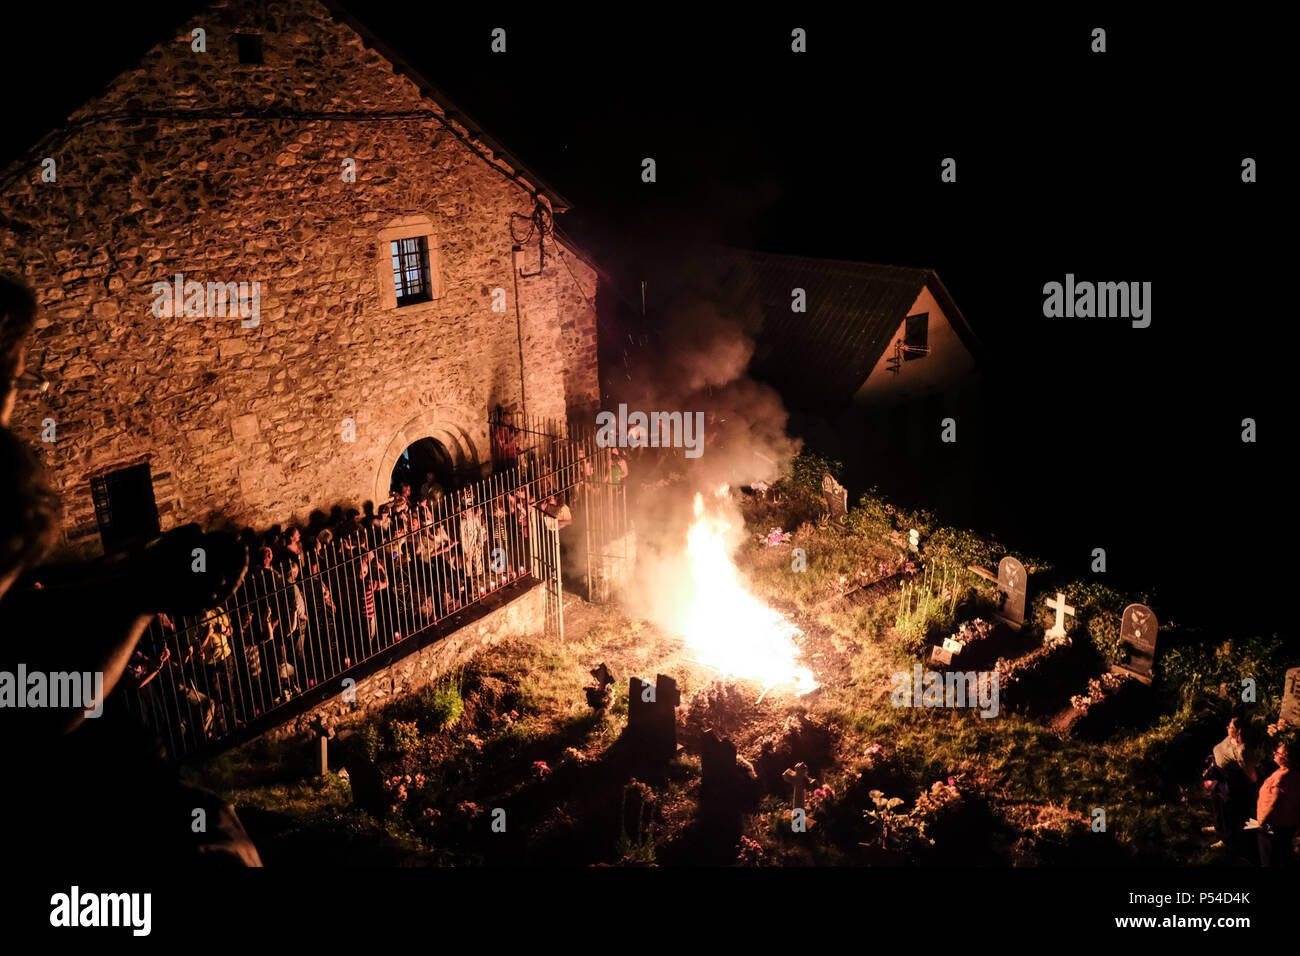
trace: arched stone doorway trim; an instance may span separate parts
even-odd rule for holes
[[[485,451],[479,447],[486,438],[475,438],[477,433],[485,432],[486,424],[472,430],[473,417],[463,408],[447,405],[436,405],[422,411],[400,428],[387,445],[380,459],[373,485],[373,500],[377,505],[389,499],[392,474],[399,458],[408,447],[423,438],[432,438],[444,447],[458,470],[470,471],[479,467],[481,462],[486,460]]]

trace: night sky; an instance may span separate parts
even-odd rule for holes
[[[1283,31],[1266,23],[1150,23],[1093,8],[1087,15],[949,16],[912,5],[893,17],[871,10],[805,16],[800,5],[783,12],[714,14],[635,5],[597,17],[570,7],[535,6],[520,15],[487,8],[472,19],[447,14],[447,5],[353,5],[353,13],[575,205],[558,223],[609,273],[635,278],[651,247],[701,239],[785,253],[935,268],[983,342],[1001,424],[995,465],[1021,519],[1002,536],[1084,570],[1089,549],[1107,545],[1116,584],[1158,584],[1182,618],[1240,624],[1242,631],[1290,630],[1284,598],[1292,577],[1275,553],[1295,534],[1287,449],[1294,435],[1289,412],[1296,340],[1282,254],[1293,247],[1282,205],[1287,168],[1277,143],[1288,113],[1278,107]],[[80,14],[75,25],[28,10],[11,23],[32,59],[0,63],[5,104],[4,161],[34,141],[181,20],[163,4]],[[1135,330],[1124,320],[1049,320],[1042,315],[1043,285],[1068,273],[1095,281],[1152,281],[1153,325]],[[941,184],[938,164],[947,155],[958,159],[958,183]],[[809,53],[788,52],[793,26],[808,29]],[[1242,417],[1259,421],[1259,445],[1239,441]],[[1108,28],[1108,53],[1089,53],[1090,30]],[[508,54],[490,53],[490,30],[507,29]],[[1257,159],[1260,183],[1241,183],[1241,159]],[[642,184],[639,163],[656,158],[658,183]]]

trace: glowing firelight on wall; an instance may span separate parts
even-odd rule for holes
[[[781,687],[802,695],[817,687],[812,671],[799,663],[800,653],[793,639],[802,632],[782,615],[765,604],[745,589],[725,541],[730,525],[722,515],[706,513],[703,495],[696,493],[694,501],[694,520],[688,532],[688,562],[692,593],[687,597],[688,609],[681,630],[692,659],[727,676],[756,682],[766,690]],[[724,497],[727,489],[724,485],[717,494]]]

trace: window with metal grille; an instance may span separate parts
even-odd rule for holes
[[[928,354],[928,312],[906,317],[904,340],[904,360],[910,360],[918,359]]]
[[[148,464],[140,464],[115,471],[92,479],[91,490],[102,543],[106,553],[113,553],[143,544],[160,533],[159,515],[154,495],[151,472]]]
[[[240,64],[262,64],[264,61],[263,57],[262,38],[260,34],[237,33],[236,38],[239,60]]]
[[[419,236],[395,240],[390,243],[394,278],[395,297],[398,306],[432,300],[432,281],[427,236]]]

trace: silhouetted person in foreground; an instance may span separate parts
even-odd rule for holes
[[[128,668],[146,626],[156,613],[193,614],[226,600],[243,577],[248,552],[232,536],[203,534],[195,524],[175,529],[133,554],[76,565],[36,567],[57,537],[60,524],[58,503],[33,452],[7,426],[24,380],[24,341],[35,320],[35,302],[28,289],[0,276],[0,760],[5,768],[0,793],[0,810],[6,823],[6,860],[76,873],[79,867],[171,864],[202,860],[240,865],[261,865],[258,855],[231,808],[215,795],[181,783],[173,769],[158,757],[151,735],[122,708],[121,695],[112,693]],[[196,548],[205,554],[205,570],[196,571]]]

